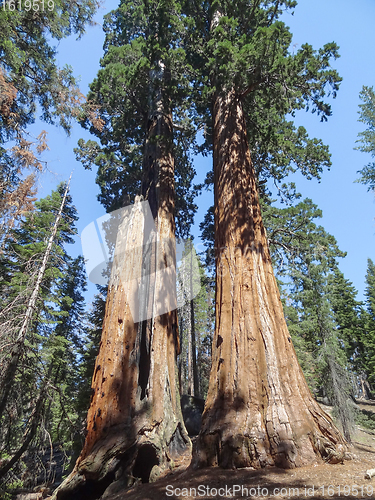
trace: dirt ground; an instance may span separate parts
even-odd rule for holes
[[[303,499],[312,498],[322,500],[345,498],[351,500],[361,498],[375,498],[375,478],[365,479],[367,469],[375,469],[375,433],[358,428],[353,437],[353,442],[350,451],[355,457],[351,460],[345,460],[343,464],[332,465],[323,463],[318,465],[289,470],[285,470],[277,468],[268,468],[261,470],[250,469],[224,470],[219,468],[194,471],[190,470],[187,461],[183,462],[172,472],[154,483],[148,484],[139,484],[128,490],[112,496],[109,500],[183,500],[218,500],[223,498],[242,499]],[[366,410],[375,411],[375,403],[364,402],[359,404]]]

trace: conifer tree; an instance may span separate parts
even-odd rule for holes
[[[337,327],[337,335],[345,352],[347,362],[355,381],[353,389],[356,394],[361,393],[365,397],[369,397],[369,395],[365,373],[363,367],[363,363],[365,356],[363,341],[365,333],[365,329],[364,316],[365,312],[363,303],[357,300],[357,291],[351,282],[344,277],[343,273],[336,268],[329,278],[330,293],[329,298]],[[356,385],[359,385],[358,390],[354,390]]]
[[[82,313],[84,279],[82,275],[82,259],[71,260],[67,254],[64,245],[73,241],[72,236],[75,232],[74,222],[78,218],[66,185],[62,184],[49,196],[36,202],[36,209],[27,214],[20,227],[12,231],[12,238],[7,241],[2,261],[3,270],[2,291],[6,288],[7,294],[2,293],[2,304],[0,330],[1,376],[1,400],[4,411],[1,419],[0,452],[3,460],[0,474],[2,481],[6,481],[8,471],[14,466],[31,444],[44,443],[47,433],[54,438],[71,439],[75,429],[69,424],[77,420],[73,403],[78,380],[70,369],[69,363],[76,364],[79,344],[79,331],[78,322]],[[44,418],[45,427],[41,430],[40,425]]]
[[[158,312],[160,305],[175,297],[175,251],[173,242],[175,234],[175,163],[181,165],[188,178],[179,191],[188,194],[179,206],[189,201],[191,167],[185,152],[181,164],[174,159],[181,147],[174,130],[179,129],[189,143],[190,125],[184,122],[183,112],[188,91],[185,81],[184,51],[180,45],[183,29],[179,2],[172,0],[144,2],[123,0],[118,8],[107,16],[105,51],[101,69],[91,86],[90,97],[100,106],[104,127],[96,133],[102,144],[80,141],[77,154],[85,165],[97,164],[101,192],[100,199],[109,211],[127,205],[136,198],[131,213],[123,218],[118,231],[114,259],[108,291],[101,343],[92,381],[92,397],[87,420],[87,434],[84,447],[72,473],[53,495],[55,499],[88,497],[115,491],[131,484],[139,477],[144,483],[153,480],[168,467],[179,453],[189,452],[191,445],[183,422],[180,408],[176,359],[179,349],[177,311]],[[156,229],[148,235],[145,230],[145,214],[139,201],[148,201]],[[138,304],[149,314],[139,320],[132,319],[131,302]],[[131,283],[143,276],[150,276],[145,290],[134,290]],[[189,220],[189,211],[179,209],[179,213]],[[163,281],[157,271],[168,268]],[[124,260],[125,251],[129,259]]]
[[[86,419],[88,409],[90,405],[91,391],[91,383],[92,375],[94,371],[95,361],[98,354],[102,331],[103,321],[105,314],[106,296],[107,292],[106,288],[98,285],[99,292],[95,296],[90,310],[88,314],[88,323],[81,348],[80,354],[82,358],[79,369],[79,377],[80,381],[79,388],[79,393],[77,399],[77,408],[82,422]],[[78,451],[81,451],[83,443]]]
[[[365,295],[366,299],[365,304],[366,309],[363,316],[364,326],[361,339],[359,353],[360,351],[360,361],[363,371],[364,385],[367,386],[367,396],[373,395],[375,384],[374,368],[375,370],[375,263],[369,258],[366,276],[366,284]]]
[[[290,277],[293,283],[290,291],[291,303],[287,309],[287,322],[293,339],[296,339],[297,353],[305,360],[308,352],[308,359],[311,363],[310,367],[303,366],[308,369],[315,394],[326,397],[332,405],[342,426],[345,437],[350,442],[354,418],[350,397],[352,393],[351,381],[348,376],[349,361],[343,348],[344,342],[338,321],[340,315],[343,311],[337,301],[332,304],[332,295],[336,295],[337,291],[333,276],[338,275],[336,256],[344,255],[338,250],[335,240],[323,231],[320,231],[320,237],[316,238],[309,252],[304,254],[301,264],[291,269]],[[288,316],[292,308],[294,315]]]
[[[5,1],[0,13],[0,54],[1,58],[0,73],[0,85],[2,97],[0,108],[0,136],[1,144],[10,139],[21,141],[18,145],[26,150],[28,146],[22,143],[22,137],[28,125],[34,122],[37,106],[40,105],[41,118],[49,123],[58,123],[69,132],[72,116],[78,117],[83,96],[79,91],[70,67],[58,68],[55,57],[57,52],[54,43],[72,34],[83,35],[87,25],[93,22],[93,18],[99,3],[93,0],[86,0],[73,4],[63,0],[56,0],[47,4],[38,4],[38,10],[20,7],[21,4]],[[11,164],[11,159],[2,149],[2,160]]]
[[[58,245],[58,238],[61,238],[62,230],[59,226],[63,217],[64,210],[67,217],[67,210],[66,206],[68,191],[68,186],[66,186],[56,216],[52,212],[39,214],[39,226],[37,230],[39,234],[35,231],[34,221],[27,220],[18,235],[17,246],[15,250],[23,254],[23,260],[19,270],[14,270],[12,278],[12,298],[18,290],[18,295],[15,297],[18,303],[26,298],[26,309],[20,314],[19,321],[13,322],[10,315],[17,315],[16,309],[9,299],[5,307],[8,321],[3,320],[1,336],[8,342],[13,342],[14,344],[7,354],[3,357],[1,377],[0,419],[3,415],[12,386],[19,362],[23,354],[28,333],[40,301],[42,283],[48,284],[56,277],[59,272],[57,267],[51,274],[53,268],[49,264],[53,256],[53,248],[62,250]],[[39,249],[39,267],[32,264],[35,269],[30,269],[30,264],[36,256]],[[48,219],[55,216],[51,230],[48,226]],[[41,239],[44,232],[48,237],[48,244]],[[31,283],[28,274],[32,270],[32,278]],[[9,322],[14,323],[10,328]],[[15,264],[19,268],[19,261]],[[43,205],[44,200],[38,204]],[[52,234],[48,235],[49,229]]]
[[[207,394],[210,368],[211,364],[211,355],[214,324],[214,312],[213,303],[214,291],[211,285],[212,280],[206,272],[200,260],[200,270],[201,288],[198,294],[194,300],[195,316],[195,328],[197,340],[197,365],[199,389],[199,397],[206,398]]]
[[[285,322],[280,298],[272,268],[257,192],[255,166],[251,161],[249,145],[257,134],[252,132],[251,124],[271,139],[265,143],[270,174],[279,180],[294,163],[308,177],[317,176],[328,160],[327,151],[319,142],[309,139],[305,131],[286,121],[285,116],[292,110],[309,106],[325,119],[331,114],[330,105],[324,100],[328,91],[336,92],[340,78],[330,66],[330,59],[337,57],[337,47],[333,42],[316,52],[307,44],[293,55],[288,51],[291,40],[291,33],[279,19],[282,8],[294,8],[296,1],[271,2],[223,1],[189,3],[195,22],[195,41],[191,64],[197,69],[196,87],[203,97],[197,106],[204,121],[212,109],[212,117],[207,120],[212,134],[215,200],[216,296],[216,325],[213,346],[213,362],[202,427],[193,455],[194,466],[219,465],[223,467],[262,467],[274,464],[284,467],[296,467],[335,455],[345,440],[313,399],[300,369]]]
[[[359,151],[370,153],[374,158],[375,154],[375,134],[374,130],[375,124],[375,95],[373,87],[363,86],[360,96],[362,103],[360,106],[359,116],[360,115],[359,121],[363,123],[367,126],[366,130],[358,134],[360,146],[358,146]],[[368,186],[368,190],[375,190],[375,163],[373,162],[367,165],[358,172],[362,175],[361,176],[358,181]]]
[[[86,277],[83,256],[74,259],[67,257],[66,262],[66,267],[56,292],[58,305],[54,312],[55,322],[46,325],[46,340],[43,348],[45,357],[53,359],[53,367],[51,371],[51,379],[53,386],[45,418],[46,422],[46,427],[51,436],[52,442],[62,442],[67,449],[71,448],[72,443],[81,429],[82,416],[79,412],[78,400],[81,386],[80,372],[82,363],[81,356],[83,348],[85,329],[85,300],[82,293],[86,290]]]
[[[96,108],[88,103],[79,88],[71,67],[60,68],[56,62],[57,46],[60,40],[73,34],[79,37],[83,35],[87,25],[93,23],[93,17],[99,4],[98,0],[81,0],[77,2],[71,2],[64,0],[51,0],[31,4],[29,9],[24,3],[4,0],[0,13],[0,245],[5,236],[31,207],[31,202],[35,194],[35,177],[45,166],[40,156],[47,148],[47,133],[42,129],[36,138],[29,132],[29,126],[33,124],[38,114],[45,123],[60,125],[68,134],[74,119],[78,119],[84,110],[94,124],[100,128],[100,122],[96,118]]]
[[[183,280],[189,293],[187,295],[185,288],[180,285],[178,289],[179,297],[184,304],[178,311],[181,351],[179,357],[179,369],[181,393],[199,397],[205,397],[207,393],[208,379],[211,362],[211,351],[213,316],[211,296],[212,292],[209,279],[200,258],[198,256],[198,268],[192,258],[191,248],[192,242],[187,243],[188,256],[184,264],[179,267],[179,275]]]

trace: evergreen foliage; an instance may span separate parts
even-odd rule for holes
[[[364,352],[363,343],[364,326],[363,317],[364,311],[363,304],[356,299],[357,291],[349,280],[345,279],[344,275],[338,268],[334,268],[332,273],[329,277],[329,299],[337,327],[337,335],[345,352],[348,365],[353,373],[360,375],[363,369],[362,366]],[[361,393],[361,389],[362,388],[354,386],[356,394]]]
[[[80,380],[79,395],[76,401],[76,406],[83,422],[85,420],[91,397],[91,381],[94,370],[95,361],[98,353],[102,330],[103,318],[104,319],[107,289],[98,286],[100,292],[94,297],[92,305],[87,317],[88,321],[85,333],[85,340],[80,350],[81,360],[79,368],[79,378]]]
[[[106,15],[104,30],[107,32],[100,72],[90,86],[89,100],[99,106],[103,127],[100,131],[91,126],[91,131],[101,142],[80,140],[76,153],[86,169],[94,165],[98,168],[97,182],[101,189],[99,200],[109,212],[132,203],[136,194],[141,192],[143,156],[146,144],[149,121],[152,117],[152,106],[156,93],[160,91],[165,104],[172,110],[174,124],[174,145],[176,192],[176,223],[178,236],[187,236],[196,208],[193,201],[195,193],[192,183],[195,172],[192,165],[189,149],[194,142],[194,130],[186,112],[190,108],[188,70],[183,43],[185,28],[180,2],[170,0],[142,2],[130,0],[123,0],[118,8]],[[164,66],[168,78],[157,82],[160,60]],[[83,124],[88,127],[87,119]]]
[[[349,399],[352,393],[351,382],[348,377],[347,370],[348,361],[345,355],[342,340],[338,334],[338,329],[330,299],[332,290],[330,286],[331,273],[335,270],[336,264],[334,260],[330,262],[332,256],[332,248],[324,249],[317,240],[316,245],[318,251],[305,256],[303,265],[291,270],[292,285],[290,292],[291,303],[286,309],[286,315],[289,329],[297,350],[297,354],[302,354],[302,367],[307,373],[307,379],[313,391],[317,395],[326,397],[337,413],[342,426],[346,439],[350,441],[351,428],[354,417],[351,410]],[[288,313],[292,307],[292,314],[288,318]]]
[[[1,262],[2,275],[0,284],[1,296],[0,329],[1,382],[3,390],[7,366],[26,314],[31,294],[38,290],[38,294],[18,358],[15,375],[0,426],[0,455],[2,462],[0,469],[0,480],[5,483],[15,474],[22,472],[23,466],[19,459],[31,445],[33,450],[51,446],[51,442],[63,442],[66,449],[70,448],[79,427],[77,411],[75,405],[79,387],[79,376],[78,367],[84,314],[82,293],[85,288],[85,281],[82,258],[71,259],[65,249],[65,244],[73,242],[72,236],[77,233],[74,224],[77,219],[76,211],[68,194],[40,287],[36,289],[36,281],[62,201],[66,187],[62,184],[51,195],[35,203],[35,210],[28,213],[18,228],[14,229],[6,242]],[[12,473],[8,473],[9,465],[19,463]]]
[[[364,326],[360,340],[360,362],[364,372],[365,379],[368,383],[370,387],[370,392],[373,393],[375,385],[375,263],[369,258],[366,277],[366,284],[365,295],[366,299],[365,306],[365,311],[363,314],[363,318]]]
[[[40,3],[39,10],[20,8],[18,2],[14,2],[15,9],[11,8],[10,2],[6,2],[0,13],[0,85],[3,94],[0,112],[0,137],[2,144],[6,140],[15,139],[18,133],[34,121],[37,105],[39,105],[42,119],[49,123],[58,123],[69,132],[70,120],[76,111],[77,105],[81,97],[70,67],[58,68],[56,61],[56,49],[52,44],[72,34],[83,35],[87,24],[92,23],[93,16],[98,6],[98,2],[94,0],[85,0],[74,3],[63,0],[54,0],[52,10],[45,1],[44,9]]]
[[[359,105],[360,109],[359,114],[360,116],[359,121],[363,123],[367,126],[366,130],[358,134],[360,146],[356,148],[363,152],[370,153],[374,158],[375,154],[375,95],[373,87],[363,86],[360,96],[363,103]],[[361,176],[358,181],[364,184],[368,185],[368,190],[375,190],[375,163],[371,162],[358,172],[362,175]]]
[[[35,192],[35,174],[42,170],[44,164],[41,160],[41,155],[47,148],[47,134],[43,129],[37,137],[33,137],[28,131],[28,126],[34,123],[38,112],[41,119],[47,123],[60,125],[68,134],[71,128],[72,121],[80,116],[85,108],[85,112],[96,126],[100,126],[95,107],[88,103],[79,89],[71,67],[59,68],[56,58],[57,52],[56,46],[61,39],[74,34],[82,36],[88,24],[93,24],[93,17],[99,4],[98,0],[80,0],[76,3],[65,0],[53,0],[33,3],[31,8],[27,8],[24,2],[3,1],[0,11],[0,202],[0,243],[15,226],[22,216],[30,210]],[[31,169],[32,173],[28,175],[27,169]]]
[[[288,27],[279,19],[284,9],[294,9],[296,1],[261,1],[251,2],[242,0],[234,2],[219,1],[211,2],[188,2],[186,7],[191,25],[188,54],[190,63],[195,70],[193,83],[195,91],[196,117],[198,124],[204,123],[206,143],[201,149],[209,148],[212,140],[211,101],[215,95],[223,95],[233,88],[243,104],[247,119],[248,137],[253,163],[260,182],[271,177],[277,185],[291,172],[299,170],[309,178],[319,178],[323,169],[330,166],[330,157],[327,146],[317,139],[310,139],[304,127],[298,127],[287,117],[294,116],[296,111],[304,108],[318,114],[323,121],[331,115],[331,107],[326,97],[335,97],[341,80],[337,72],[331,66],[331,61],[338,57],[338,48],[335,43],[329,43],[319,50],[315,50],[306,43],[294,54],[290,49],[292,35]],[[215,20],[215,11],[219,17]]]

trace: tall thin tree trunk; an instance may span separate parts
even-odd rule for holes
[[[35,312],[36,305],[40,289],[45,273],[47,265],[52,248],[65,205],[71,179],[71,175],[66,187],[60,207],[42,260],[41,266],[38,272],[36,281],[30,296],[24,317],[19,331],[12,347],[8,363],[2,371],[0,379],[0,420],[3,415],[14,380],[19,362],[23,354],[26,337],[32,317]]]
[[[176,269],[174,239],[174,159],[172,155],[172,121],[170,112],[159,94],[149,120],[144,159],[143,197],[149,202],[157,230],[145,232],[145,216],[141,204],[136,202],[127,220],[123,220],[118,233],[113,266],[110,280],[101,342],[92,382],[92,399],[87,419],[87,435],[84,447],[72,473],[54,494],[53,499],[95,499],[130,486],[138,477],[144,482],[154,481],[162,471],[173,466],[173,461],[184,452],[190,453],[191,445],[182,419],[176,360],[179,348],[176,293]],[[135,306],[139,306],[140,320],[143,313],[149,319],[135,323],[132,314]],[[160,314],[166,304],[174,304],[174,310]],[[141,277],[142,287],[138,286]]]
[[[232,90],[225,97],[217,96],[213,106],[214,129],[215,234],[216,259],[216,323],[213,344],[212,368],[201,430],[193,454],[193,465],[197,467],[219,465],[226,468],[251,466],[258,468],[270,465],[291,468],[315,462],[345,452],[345,442],[329,416],[324,413],[313,398],[298,363],[284,317],[279,293],[273,271],[259,204],[254,170],[251,162],[241,101]]]
[[[193,244],[191,241],[190,264],[190,298],[191,296],[190,304],[190,309],[191,327],[190,331],[191,339],[191,348],[192,370],[192,396],[199,397],[199,385],[198,381],[197,360],[196,342],[195,313],[194,297],[193,284],[194,275],[193,264]]]
[[[187,302],[183,308],[186,313],[187,320],[185,323],[186,327],[185,328],[187,340],[187,394],[197,398],[199,394],[197,365],[196,342],[195,317],[194,290],[194,285],[195,271],[193,263],[194,256],[193,243],[189,240],[184,247],[188,256],[189,254],[189,260],[185,262],[183,271],[185,283],[188,284],[188,291],[185,296]]]
[[[188,349],[187,355],[188,361],[188,372],[187,389],[187,393],[192,396],[195,396],[194,378],[193,359],[193,325],[192,320],[193,322],[193,299],[187,304],[188,308],[189,319],[187,333],[188,341],[187,345]]]
[[[368,400],[371,399],[371,389],[369,384],[366,378],[366,376],[362,371],[359,376],[361,385],[361,392],[363,397]]]

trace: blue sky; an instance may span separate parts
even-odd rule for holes
[[[334,65],[343,79],[337,98],[332,102],[333,116],[325,123],[321,123],[317,116],[302,112],[297,115],[297,124],[305,126],[310,136],[320,138],[329,145],[332,156],[332,169],[323,173],[321,182],[307,180],[297,174],[290,179],[296,182],[298,191],[305,197],[309,197],[324,212],[320,223],[329,232],[335,236],[341,249],[347,252],[347,257],[339,264],[346,278],[353,282],[359,293],[359,298],[363,299],[364,283],[368,258],[375,260],[375,197],[362,185],[354,182],[358,176],[357,171],[370,161],[370,156],[355,150],[357,135],[364,127],[358,120],[359,93],[363,85],[375,86],[375,54],[373,48],[373,25],[375,17],[375,2],[371,0],[358,0],[354,4],[348,0],[300,0],[293,16],[286,13],[284,20],[293,34],[293,44],[297,50],[306,41],[316,48],[334,40],[340,47],[340,57]],[[85,171],[80,163],[76,162],[73,150],[79,138],[89,138],[88,133],[76,125],[69,138],[62,130],[37,122],[33,127],[33,132],[36,136],[42,128],[48,131],[50,151],[45,155],[49,171],[39,179],[39,196],[46,196],[62,180],[66,180],[73,169],[71,193],[79,214],[78,228],[80,233],[85,226],[105,212],[96,199],[98,189],[95,183],[95,172]],[[101,25],[103,15],[118,6],[116,0],[105,0],[97,16],[97,25],[87,29],[86,35],[78,41],[73,38],[59,42],[57,59],[60,65],[68,64],[72,66],[76,75],[81,75],[81,88],[84,93],[98,71],[104,37]],[[212,201],[212,193],[205,192],[198,202],[199,208],[193,233],[197,237],[199,233],[198,227]],[[197,159],[198,183],[210,166],[210,160]],[[71,253],[75,255],[82,252],[78,237],[77,243]],[[95,293],[95,286],[89,289],[90,294]]]

